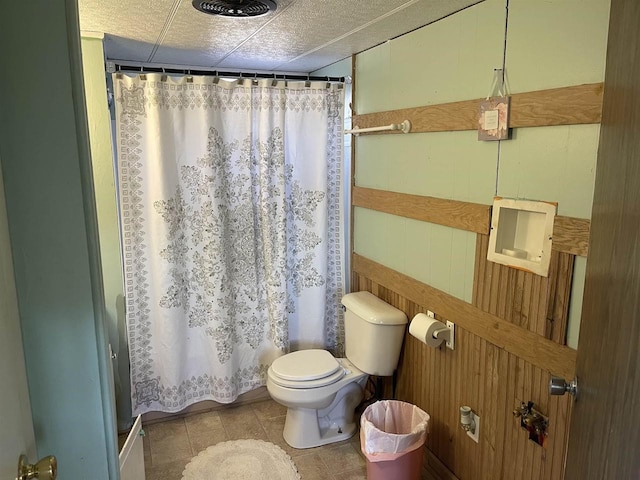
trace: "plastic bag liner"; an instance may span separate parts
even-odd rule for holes
[[[375,403],[366,408],[361,417],[361,428],[360,433],[361,449],[367,460],[368,479],[372,480],[383,479],[401,479],[420,478],[420,473],[423,455],[422,448],[426,440],[430,418],[428,414],[416,406],[405,402],[390,400],[383,400]]]

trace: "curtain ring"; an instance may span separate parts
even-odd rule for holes
[[[276,87],[278,82],[277,79],[275,72],[273,78],[272,83],[272,87]]]
[[[305,83],[305,87],[308,88],[311,86],[310,76],[308,73],[307,78],[307,79]]]

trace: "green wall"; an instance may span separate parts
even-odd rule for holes
[[[351,260],[350,256],[351,240],[351,203],[350,188],[348,188],[343,200],[344,218],[344,250],[346,253],[344,261],[344,267],[346,272],[345,285],[345,293],[350,292],[350,280]],[[352,74],[352,57],[348,57],[344,59],[324,67],[318,70],[311,72],[311,76],[350,77]],[[351,174],[351,145],[352,140],[351,135],[344,136],[343,151],[343,170],[342,177],[344,182],[349,185]],[[351,84],[347,80],[344,85],[345,91],[344,129],[349,129],[352,125],[352,118],[350,106],[352,102],[352,93]]]
[[[59,479],[116,479],[118,475],[112,388],[108,381],[108,357],[102,320],[101,287],[91,184],[87,180],[90,176],[90,159],[86,143],[87,136],[82,81],[76,2],[36,0],[32,2],[5,2],[0,24],[0,146],[16,285],[38,455],[55,454],[59,462]]]
[[[122,431],[131,426],[131,409],[129,367],[129,360],[126,336],[124,301],[124,293],[118,219],[111,131],[111,120],[108,105],[103,45],[102,36],[90,36],[83,33],[82,40],[82,54],[87,113],[89,124],[89,133],[100,246],[106,313],[106,324],[109,342],[116,357],[113,362],[118,420],[118,429]]]
[[[20,322],[14,277],[13,266],[1,169],[0,170],[0,385],[4,386],[0,393],[0,478],[5,479],[16,478],[16,462],[20,454],[25,454],[34,462],[36,455],[36,448],[31,415],[31,411],[24,359]]]
[[[324,67],[318,70],[309,73],[313,76],[322,76],[339,77],[350,76],[352,72],[352,60],[350,56],[344,59]]]
[[[506,67],[508,92],[512,93],[603,81],[608,26],[609,0],[509,0],[494,0],[488,0],[434,23],[356,56],[356,109],[359,114],[485,97],[490,89],[494,68]],[[356,141],[355,183],[359,186],[487,204],[491,204],[494,195],[558,202],[558,214],[590,219],[599,131],[599,125],[515,129],[511,140],[500,142],[478,142],[476,132],[451,132],[359,137]],[[357,208],[354,223],[354,247],[356,252],[467,301],[471,301],[476,235],[449,228]],[[570,315],[568,344],[576,348],[584,279],[585,258],[577,258]]]

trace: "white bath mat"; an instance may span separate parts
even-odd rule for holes
[[[257,440],[248,439],[223,442],[210,447],[201,452],[188,463],[183,472],[182,480],[300,480],[301,478],[294,463],[286,452],[273,443]]]

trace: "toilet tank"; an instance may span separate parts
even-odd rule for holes
[[[388,304],[369,292],[364,291],[347,294],[342,299],[342,303],[345,308],[345,348],[346,356],[357,368],[370,375],[385,376],[392,375],[397,366],[407,321],[407,317],[403,312]]]

